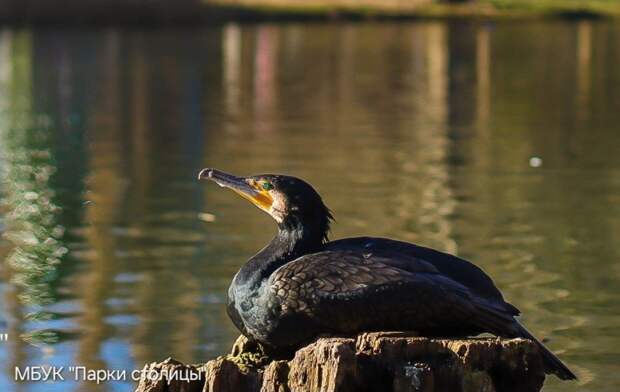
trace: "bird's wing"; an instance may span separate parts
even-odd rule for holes
[[[422,263],[429,264],[442,274],[463,285],[480,297],[504,304],[504,310],[516,316],[520,314],[519,309],[505,301],[501,293],[497,288],[491,278],[479,267],[468,261],[452,255],[429,248],[405,242],[384,238],[362,237],[347,238],[330,242],[326,246],[326,250],[345,250],[361,252],[366,252],[385,257],[388,263],[395,262],[399,265],[411,263],[415,269]]]
[[[512,316],[504,311],[503,307],[491,301],[479,298],[466,287],[443,275],[431,265],[419,262],[413,269],[410,263],[407,270],[399,267],[394,259],[371,254],[349,251],[324,251],[301,257],[279,268],[270,278],[269,289],[282,315],[302,315],[311,322],[320,326],[321,330],[345,333],[365,330],[406,329],[421,331],[430,331],[434,330],[456,334],[476,328],[492,332],[503,328],[504,324],[513,322]]]

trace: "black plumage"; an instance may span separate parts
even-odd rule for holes
[[[534,340],[540,347],[547,371],[563,379],[575,379],[575,375],[553,354],[515,319],[520,311],[505,300],[489,276],[477,266],[463,259],[428,248],[390,239],[366,237],[340,239],[330,242],[327,237],[332,216],[319,195],[309,184],[297,178],[279,175],[262,175],[240,178],[212,169],[203,169],[198,178],[212,180],[235,191],[272,216],[278,223],[278,233],[268,245],[248,261],[235,276],[229,290],[228,312],[235,325],[247,336],[275,351],[293,350],[324,334],[347,335],[365,331],[398,330],[416,331],[424,336],[460,337],[488,332],[505,337],[522,337]]]

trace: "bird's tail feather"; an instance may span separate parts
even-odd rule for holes
[[[546,373],[555,373],[560,379],[567,380],[572,380],[577,379],[574,373],[540,341],[536,338],[510,314],[486,302],[478,301],[476,304],[478,309],[482,310],[477,314],[477,318],[483,327],[500,336],[511,337],[519,337],[529,339],[536,343],[542,356],[544,368]]]
[[[529,339],[535,342],[539,348],[543,358],[543,362],[546,372],[553,373],[563,380],[576,380],[577,378],[575,374],[556,356],[541,342],[530,333],[526,328],[516,321],[515,321],[518,332],[518,337],[521,337]]]

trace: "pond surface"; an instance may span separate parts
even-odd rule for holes
[[[40,365],[133,370],[149,362],[172,356],[187,362],[201,362],[227,351],[237,334],[224,309],[227,286],[238,267],[272,237],[276,229],[270,218],[231,193],[195,180],[199,168],[211,166],[240,174],[283,172],[306,178],[320,191],[337,218],[331,238],[358,235],[388,236],[454,252],[477,263],[492,276],[507,298],[524,312],[523,322],[578,373],[580,383],[562,383],[550,376],[545,391],[620,391],[620,46],[620,25],[607,22],[562,22],[492,23],[277,24],[239,25],[180,30],[3,30],[0,35],[0,165],[3,175],[1,217],[0,328],[9,338],[0,344],[0,389],[11,391],[131,391],[132,381],[31,383],[13,384],[15,366]]]

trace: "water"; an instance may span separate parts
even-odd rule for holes
[[[228,282],[242,263],[269,240],[275,229],[271,219],[228,191],[194,180],[199,169],[208,165],[236,173],[283,172],[303,177],[315,185],[338,218],[331,236],[373,235],[394,237],[457,253],[483,266],[510,300],[524,311],[523,322],[567,362],[582,381],[568,384],[549,377],[545,391],[607,391],[620,389],[620,251],[616,243],[620,235],[620,25],[607,22],[567,21],[488,24],[447,23],[226,25],[221,27],[179,30],[4,30],[0,35],[0,165],[3,173],[1,219],[3,263],[0,272],[0,327],[10,338],[0,344],[0,389],[12,391],[130,391],[131,380],[95,384],[86,382],[13,383],[14,366],[47,365],[130,370],[171,355],[185,362],[201,362],[227,351],[237,333],[223,310]]]

